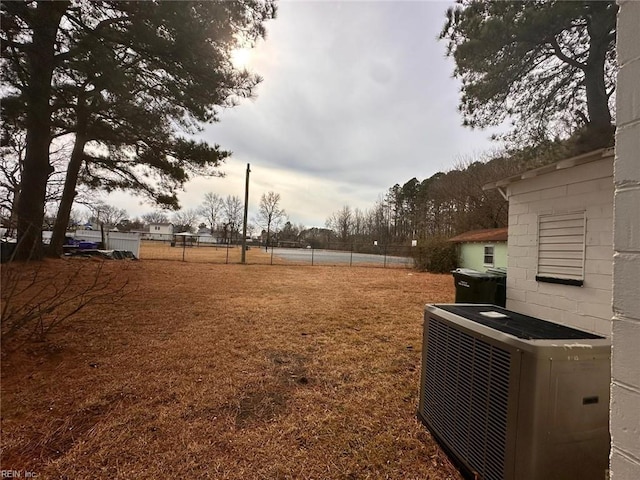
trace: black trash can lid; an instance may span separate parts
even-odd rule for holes
[[[506,268],[498,267],[490,267],[492,268],[487,268],[487,273],[489,273],[501,276],[506,276],[507,274],[507,270]]]
[[[455,276],[463,276],[481,279],[492,279],[501,278],[505,275],[494,273],[488,272],[481,272],[476,270],[464,268],[459,268],[451,272]]]

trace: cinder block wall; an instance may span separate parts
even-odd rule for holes
[[[592,162],[519,181],[508,187],[509,205],[507,308],[516,311],[607,336],[611,333],[612,260],[613,252],[613,155]],[[537,282],[538,216],[544,214],[560,214],[586,210],[585,284],[581,287]]]
[[[611,432],[612,438],[611,461],[611,479],[616,480],[640,479],[640,1],[619,1],[617,52],[619,68],[616,94],[617,112],[615,175],[615,200],[614,267],[612,339],[613,343],[611,404]]]

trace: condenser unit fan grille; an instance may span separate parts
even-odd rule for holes
[[[470,335],[434,318],[428,318],[423,399],[421,415],[441,441],[447,445],[457,457],[463,459],[472,470],[487,480],[502,480],[505,476],[505,453],[507,441],[507,426],[511,353]]]

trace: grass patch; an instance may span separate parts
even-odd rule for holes
[[[113,305],[88,306],[79,316],[50,334],[46,343],[30,343],[2,358],[2,469],[31,470],[46,478],[124,478],[309,479],[461,479],[459,475],[416,417],[420,368],[422,314],[425,303],[452,301],[454,294],[452,277],[396,269],[208,264],[145,260],[138,262],[107,262],[103,268],[119,273],[137,288]],[[64,272],[62,261],[47,262],[45,267]]]

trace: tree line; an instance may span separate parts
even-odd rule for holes
[[[396,184],[377,200],[371,208],[364,211],[345,206],[328,217],[326,224],[341,242],[367,244],[377,240],[389,244],[410,244],[412,240],[434,237],[447,238],[467,230],[504,227],[508,220],[508,204],[497,191],[484,191],[481,186],[494,180],[511,175],[522,169],[523,163],[504,155],[486,160],[463,161],[447,172],[439,172],[421,181],[414,177],[403,184]]]

